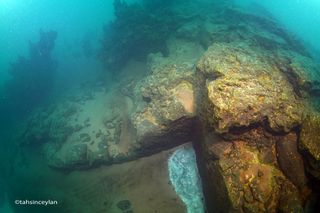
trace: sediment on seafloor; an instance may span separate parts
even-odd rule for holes
[[[167,54],[160,53],[149,53],[146,64],[140,66],[146,71],[138,79],[124,67],[122,75],[129,75],[106,93],[101,87],[95,90],[83,89],[83,94],[56,105],[49,109],[34,114],[30,119],[23,137],[24,145],[35,143],[41,147],[48,164],[55,169],[68,170],[88,169],[96,166],[127,162],[170,149],[193,140],[195,149],[208,212],[302,212],[306,206],[310,206],[319,189],[312,187],[311,183],[320,183],[319,108],[314,100],[319,101],[319,82],[320,70],[299,41],[274,20],[230,7],[222,9],[219,6],[219,12],[211,13],[191,14],[199,19],[189,19],[184,16],[184,21],[166,41]]]

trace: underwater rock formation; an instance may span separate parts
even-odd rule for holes
[[[309,104],[314,93],[312,91],[317,90],[319,71],[299,43],[291,44],[294,40],[279,27],[271,28],[275,22],[236,10],[233,15],[242,21],[244,15],[248,22],[242,30],[232,30],[233,33],[237,32],[237,37],[231,41],[221,40],[210,45],[197,64],[197,72],[200,77],[200,100],[199,115],[203,125],[203,140],[199,139],[198,155],[200,160],[199,166],[202,174],[205,195],[209,212],[227,212],[231,211],[248,212],[302,212],[306,201],[310,195],[310,191],[305,173],[303,158],[297,145],[303,138],[299,138],[299,127],[306,125],[305,113],[314,110]],[[259,30],[251,31],[249,25],[260,26]],[[262,32],[268,32],[268,39],[259,37]],[[318,133],[312,132],[313,137],[317,137]],[[221,31],[221,36],[226,35]]]
[[[204,185],[209,211],[217,211],[222,210],[252,212],[262,211],[272,212],[281,211],[285,212],[296,211],[301,212],[307,198],[310,194],[307,184],[302,156],[297,150],[298,137],[296,131],[300,125],[305,126],[304,113],[309,110],[309,98],[311,94],[301,96],[299,85],[294,83],[298,78],[290,79],[287,72],[291,72],[289,76],[297,76],[291,68],[286,66],[286,72],[276,64],[283,58],[265,49],[249,46],[244,43],[232,43],[213,44],[200,60],[197,67],[202,82],[202,107],[199,113],[204,125],[204,142],[198,142],[202,144],[199,155],[202,155],[203,171]],[[222,200],[230,201],[221,205]],[[309,70],[302,71],[308,75]],[[205,137],[212,134],[217,136]],[[225,183],[223,187],[219,185]]]
[[[122,1],[115,1],[116,19],[108,29],[111,36],[105,39],[103,45],[102,60],[109,66],[116,70],[121,70],[120,66],[131,60],[138,60],[142,54],[146,58],[149,69],[142,79],[127,79],[116,85],[114,90],[108,93],[87,91],[82,95],[67,101],[67,105],[60,104],[52,109],[36,114],[24,136],[25,143],[36,142],[41,144],[50,166],[60,169],[71,170],[90,168],[103,164],[110,164],[128,161],[168,149],[193,140],[203,187],[207,212],[302,212],[319,189],[312,187],[312,183],[319,183],[320,176],[319,151],[319,106],[311,102],[315,99],[319,99],[319,82],[320,70],[301,43],[271,17],[266,17],[221,4],[219,6],[206,3],[201,6],[202,10],[196,11],[193,2],[172,6],[170,10],[175,15],[162,18],[157,14],[153,17],[145,11],[143,5],[129,5]],[[176,16],[181,17],[172,23],[165,20]],[[160,23],[156,29],[149,28]],[[167,25],[173,28],[166,29]]]
[[[204,189],[208,210],[214,212],[227,212],[231,211],[248,212],[273,212],[280,211],[287,212],[296,211],[301,212],[303,209],[303,202],[299,190],[283,173],[279,167],[277,161],[276,144],[281,137],[272,136],[272,134],[267,135],[262,128],[249,130],[242,134],[225,139],[213,133],[207,135],[201,145],[202,154],[198,153],[201,156],[200,165],[204,162],[202,174]],[[304,173],[303,167],[301,171],[298,166],[291,169],[299,168],[295,171]]]
[[[79,97],[75,97],[64,100],[58,104],[46,109],[39,109],[39,113],[34,114],[29,120],[26,131],[23,136],[23,146],[37,145],[42,147],[45,156],[49,166],[56,168],[68,170],[89,168],[104,163],[110,163],[110,158],[108,149],[111,139],[107,137],[111,134],[108,130],[103,128],[103,123],[99,114],[92,115],[88,107],[94,104],[96,112],[101,112],[104,106],[103,103],[96,103],[92,101],[94,97],[89,93],[86,92]],[[97,93],[98,101],[102,93]]]
[[[136,112],[133,112],[132,121],[137,133],[137,143],[136,148],[138,153],[145,154],[176,146],[186,142],[186,141],[192,137],[192,132],[189,132],[193,125],[195,114],[195,105],[193,80],[192,78],[194,73],[191,67],[183,64],[164,64],[152,70],[153,74],[152,74],[139,83],[136,89],[136,95],[138,103]]]
[[[319,113],[316,114],[314,113],[306,116],[305,120],[302,124],[300,135],[299,142],[300,149],[304,151],[305,152],[305,156],[307,160],[307,169],[309,173],[319,181],[320,181],[320,133],[319,135],[320,127],[320,117]]]
[[[275,65],[274,67],[275,62],[269,58],[268,53],[262,51],[258,48],[250,47],[242,43],[219,43],[211,46],[200,60],[197,66],[199,73],[211,80],[206,80],[206,91],[203,92],[208,95],[208,103],[204,103],[205,111],[211,112],[213,116],[210,120],[206,119],[213,124],[216,131],[221,133],[228,132],[230,128],[237,127],[246,127],[254,123],[260,123],[267,122],[267,127],[277,132],[282,131],[287,132],[291,130],[300,123],[302,118],[303,104],[296,95],[293,87],[287,79]]]
[[[87,91],[72,99],[68,99],[53,107],[35,114],[29,121],[23,140],[25,144],[37,144],[43,146],[45,155],[50,166],[64,170],[83,169],[99,165],[123,162],[171,148],[187,142],[193,137],[193,132],[189,130],[194,126],[196,109],[195,102],[194,73],[193,65],[189,63],[189,53],[184,57],[180,53],[180,60],[177,64],[159,54],[149,55],[149,66],[153,73],[138,82],[127,85],[131,89],[116,88],[119,92],[115,91],[107,95],[101,92],[94,92]],[[91,110],[104,113],[95,115]],[[171,49],[172,55],[176,51],[175,47]],[[106,104],[104,100],[109,100]]]
[[[40,31],[40,40],[36,43],[29,42],[29,58],[19,57],[17,61],[13,63],[9,71],[12,77],[6,84],[5,88],[7,101],[10,106],[10,110],[15,110],[19,114],[24,114],[28,111],[32,110],[33,108],[41,103],[47,98],[53,83],[55,71],[57,67],[57,62],[52,59],[51,55],[57,36],[57,31],[50,31],[46,32]]]
[[[276,150],[278,163],[280,168],[286,177],[296,186],[301,190],[306,190],[307,188],[307,183],[308,183],[304,168],[304,164],[302,156],[299,152],[298,147],[298,139],[297,135],[293,132],[292,132],[283,137],[280,137],[276,144]]]

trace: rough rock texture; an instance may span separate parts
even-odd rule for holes
[[[305,175],[304,167],[304,163],[301,155],[298,151],[298,146],[297,141],[298,143],[297,135],[293,133],[289,133],[288,135],[279,139],[276,144],[277,157],[279,165],[279,166],[288,179],[298,187],[299,189],[304,190],[307,186],[307,179]]]
[[[316,194],[320,189],[313,186],[314,180],[320,181],[320,119],[319,110],[320,70],[301,43],[270,17],[245,12],[222,4],[210,13],[189,11],[194,6],[191,2],[175,9],[178,14],[186,10],[190,17],[184,16],[185,22],[166,41],[168,54],[154,53],[148,55],[147,63],[149,70],[143,78],[116,84],[111,92],[104,93],[100,92],[89,93],[43,112],[37,113],[30,121],[24,137],[25,144],[36,144],[42,147],[49,164],[55,168],[70,169],[89,168],[95,165],[122,162],[148,155],[194,140],[200,173],[202,180],[208,212],[301,212],[310,201],[310,193]],[[207,9],[211,11],[212,5],[208,4]],[[312,195],[314,200],[320,199]]]
[[[213,125],[216,131],[221,133],[226,132],[233,127],[244,127],[254,123],[260,123],[266,121],[269,128],[275,131],[289,131],[301,122],[303,104],[295,94],[293,86],[288,82],[286,76],[274,65],[274,61],[268,57],[267,53],[258,48],[254,48],[242,43],[218,43],[211,46],[200,60],[197,66],[199,73],[206,77],[206,92],[208,96],[208,103],[204,104],[205,109],[208,113],[213,115],[210,121]]]
[[[300,148],[306,153],[307,163],[308,167],[307,168],[309,173],[310,173],[319,180],[320,180],[320,117],[319,113],[317,114],[310,114],[306,116],[306,118],[303,123],[301,129],[299,141]]]
[[[76,96],[67,97],[61,103],[35,113],[29,121],[23,140],[25,144],[35,144],[41,147],[49,165],[55,168],[69,170],[90,168],[102,164],[109,164],[123,162],[171,148],[191,140],[193,124],[196,115],[195,94],[195,63],[204,50],[199,45],[173,39],[168,42],[171,57],[164,57],[160,54],[150,54],[148,59],[149,75],[141,79],[125,80],[106,93],[104,88],[83,88],[75,92]]]
[[[128,140],[129,151],[128,154],[134,157],[148,155],[173,147],[191,140],[193,132],[191,132],[196,114],[196,102],[195,98],[196,88],[194,75],[195,71],[195,64],[203,52],[203,50],[200,45],[172,38],[168,42],[168,48],[170,53],[170,57],[165,57],[160,53],[148,55],[148,63],[149,71],[148,75],[141,80],[136,82],[131,89],[133,105],[128,117],[134,133],[134,139]],[[128,156],[124,156],[124,160],[128,160]]]
[[[272,20],[231,8],[226,10],[231,13],[222,12],[208,20],[204,26],[208,48],[197,64],[197,74],[200,93],[199,97],[198,114],[203,127],[199,132],[197,153],[198,153],[200,171],[202,175],[208,212],[302,212],[306,202],[310,199],[310,191],[305,170],[304,160],[309,159],[299,148],[304,139],[307,156],[314,160],[307,160],[309,174],[317,177],[319,169],[319,164],[314,157],[317,150],[318,126],[316,119],[305,118],[305,112],[314,111],[310,105],[310,100],[318,95],[320,70],[297,40],[288,34]],[[237,20],[244,20],[243,24],[231,25]],[[301,124],[303,128],[299,136]]]
[[[295,88],[295,92],[300,96],[305,96],[309,95],[314,96],[319,96],[320,92],[320,66],[317,64],[315,64],[312,58],[304,56],[292,51],[280,51],[277,56],[277,65],[280,70],[285,74],[290,82]]]
[[[197,66],[198,73],[202,82],[200,116],[205,128],[203,134],[206,139],[198,142],[203,145],[198,154],[206,156],[199,164],[205,164],[201,170],[206,184],[204,187],[209,211],[226,212],[230,211],[245,212],[302,212],[305,202],[310,194],[305,173],[304,163],[301,155],[298,150],[296,131],[301,124],[305,125],[304,113],[308,108],[307,96],[298,91],[308,91],[300,84],[295,84],[299,78],[288,78],[288,73],[284,73],[283,69],[279,68],[278,59],[265,50],[242,43],[218,43],[212,45],[200,60]],[[315,129],[310,131],[310,137],[318,137]],[[207,139],[208,134],[218,134],[217,138]],[[295,76],[294,70],[287,69],[291,76]],[[311,150],[315,152],[315,143],[311,142],[312,146]],[[312,165],[313,170],[318,170],[319,167]],[[223,203],[224,199],[230,201]],[[314,122],[313,126],[317,126]]]
[[[137,132],[137,141],[135,149],[141,153],[145,153],[159,151],[166,147],[172,147],[190,140],[191,134],[190,129],[192,129],[193,119],[195,116],[195,104],[193,80],[193,75],[194,73],[192,67],[184,64],[166,64],[151,70],[153,73],[140,83],[136,89],[137,94],[136,97],[141,97],[143,101],[137,100],[139,104],[136,111],[132,116],[132,122]]]
[[[27,129],[23,137],[23,141],[24,145],[34,145],[41,146],[45,157],[49,166],[62,169],[79,169],[91,167],[98,164],[110,162],[112,160],[108,151],[108,145],[106,142],[110,140],[107,136],[110,135],[109,129],[105,128],[99,114],[95,113],[92,114],[91,110],[100,111],[103,106],[102,102],[93,102],[93,98],[102,99],[104,93],[98,90],[95,94],[87,91],[78,96],[70,97],[60,103],[49,108],[41,110],[33,115],[28,124]]]
[[[304,121],[302,125],[300,136],[300,143],[301,147],[309,152],[315,160],[319,161],[320,159],[320,133],[319,135],[320,129],[320,115],[318,114],[309,114]]]
[[[275,144],[275,138],[262,135],[263,131],[257,129],[253,129],[247,133],[251,137],[234,140],[225,140],[216,135],[207,136],[204,140],[203,148],[205,151],[203,159],[206,163],[204,176],[208,181],[204,188],[207,197],[208,211],[213,212],[276,212],[280,210],[284,212],[302,212],[302,204],[298,189],[289,181],[277,167]],[[256,144],[251,143],[253,138],[256,139]],[[256,148],[259,143],[259,149]]]

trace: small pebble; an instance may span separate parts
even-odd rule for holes
[[[118,208],[124,211],[125,210],[129,210],[131,208],[131,204],[129,200],[122,200],[118,202],[117,205]]]

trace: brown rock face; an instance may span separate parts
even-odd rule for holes
[[[281,169],[288,179],[300,189],[303,190],[303,188],[305,188],[307,183],[307,179],[305,175],[304,164],[301,154],[298,151],[297,136],[293,133],[289,133],[289,134],[284,137],[283,137],[277,141],[276,147],[277,155],[278,162]]]
[[[303,104],[295,95],[293,91],[293,87],[279,69],[273,65],[274,61],[267,56],[263,51],[243,44],[232,43],[230,44],[220,43],[212,45],[200,60],[197,66],[199,72],[203,75],[207,77],[206,83],[207,103],[203,103],[207,111],[213,113],[209,117],[215,130],[221,133],[227,132],[231,127],[243,127],[248,126],[253,123],[260,123],[265,121],[268,123],[268,127],[275,131],[289,131],[301,122],[301,117]]]
[[[224,1],[214,10],[206,0],[206,10],[196,11],[185,18],[187,23],[180,27],[167,42],[168,50],[168,58],[158,53],[151,53],[146,64],[149,68],[143,77],[115,86],[116,90],[110,93],[86,91],[83,95],[45,112],[39,112],[32,118],[24,136],[27,142],[33,141],[37,144],[45,143],[43,149],[50,166],[62,169],[70,169],[89,168],[96,165],[123,162],[165,150],[190,141],[194,142],[208,212],[302,212],[309,198],[309,183],[315,180],[320,181],[320,114],[317,112],[320,92],[320,70],[299,42],[288,34],[285,30],[269,17],[263,17],[226,6],[229,1]],[[178,10],[182,16],[185,10],[193,10],[195,5],[203,1],[190,1]],[[318,100],[315,104],[310,104],[312,100]],[[131,72],[131,65],[127,72]]]
[[[320,158],[320,115],[316,114],[309,114],[304,121],[302,125],[300,136],[300,142],[301,148],[307,150],[312,157],[319,162]]]
[[[318,114],[313,113],[306,116],[306,118],[303,123],[302,126],[300,134],[299,143],[301,149],[303,150],[308,161],[307,162],[308,167],[307,168],[309,173],[319,180],[320,180],[320,115]]]
[[[276,56],[281,60],[277,60],[277,66],[287,77],[291,84],[293,84],[295,88],[295,92],[300,96],[313,95],[319,95],[320,89],[320,68],[311,58],[304,56],[292,51],[283,51],[278,53],[280,55]]]
[[[173,147],[191,140],[192,136],[192,128],[195,117],[195,91],[193,83],[194,70],[189,66],[182,64],[163,63],[163,64],[156,66],[152,62],[150,66],[152,68],[153,73],[142,81],[136,88],[136,95],[137,109],[133,114],[131,119],[137,133],[137,139],[134,145],[134,151],[139,155],[143,155],[157,152],[167,148]],[[155,61],[161,60],[161,58],[152,59]]]
[[[287,212],[302,212],[302,204],[298,190],[283,174],[277,166],[275,160],[265,160],[265,154],[269,153],[269,159],[276,159],[275,142],[271,139],[260,134],[256,139],[266,139],[270,142],[262,145],[258,150],[249,139],[227,140],[215,136],[206,138],[202,148],[206,166],[204,176],[209,182],[207,186],[204,190],[207,197],[207,203],[212,202],[212,209],[209,209],[210,212],[277,212],[281,209]],[[253,135],[264,132],[253,129],[247,133]]]
[[[313,160],[308,160],[314,176],[319,175],[319,164],[317,160],[318,123],[315,119],[308,118],[304,121],[304,112],[309,111],[309,98],[317,94],[319,70],[309,57],[298,46],[292,45],[293,40],[287,35],[279,31],[275,32],[266,27],[275,23],[265,20],[264,25],[260,25],[263,20],[248,14],[245,18],[252,25],[258,25],[261,32],[256,33],[245,27],[241,30],[236,27],[229,35],[237,33],[242,40],[237,38],[226,41],[218,36],[220,40],[212,43],[197,64],[197,75],[199,79],[200,95],[199,117],[203,124],[202,134],[204,139],[199,138],[198,147],[199,165],[204,184],[204,191],[209,212],[302,212],[306,200],[310,194],[310,190],[307,185],[308,181],[305,174],[304,159],[297,147],[304,147]],[[233,18],[243,16],[240,11],[232,10]],[[269,39],[262,36],[262,31],[271,33]],[[302,130],[298,140],[299,127],[302,123]],[[223,34],[223,30],[213,35]],[[275,37],[271,39],[272,32]]]

